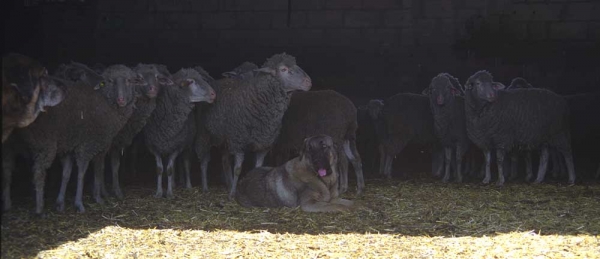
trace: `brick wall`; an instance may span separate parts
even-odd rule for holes
[[[43,26],[44,58],[52,64],[77,59],[86,62],[120,63],[155,62],[167,64],[171,69],[200,64],[215,76],[246,60],[260,63],[273,53],[285,51],[297,56],[299,63],[313,78],[316,88],[332,88],[349,95],[359,103],[371,98],[383,98],[400,91],[421,91],[435,74],[443,71],[454,73],[463,81],[476,70],[489,69],[499,81],[509,82],[512,77],[524,76],[537,86],[546,86],[563,93],[593,89],[600,84],[598,59],[600,32],[600,1],[588,0],[373,0],[186,0],[108,0],[62,1],[40,0],[35,2],[42,15]],[[578,89],[565,87],[574,78]]]

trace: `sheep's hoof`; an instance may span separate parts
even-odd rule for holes
[[[162,190],[161,192],[155,192],[157,193],[153,196],[156,198],[162,198],[163,196]]]
[[[59,212],[63,212],[65,207],[64,202],[57,202],[56,206],[56,210]]]
[[[208,187],[203,187],[202,189],[203,193],[208,193],[209,191]]]
[[[46,213],[42,212],[33,212],[32,215],[33,218],[38,219],[46,219],[48,217]]]
[[[185,188],[188,189],[192,189],[192,187],[191,183],[187,183]]]
[[[8,211],[11,209],[11,202],[9,201],[5,201],[3,207],[3,212],[7,212]]]
[[[486,185],[489,184],[490,180],[489,178],[485,178],[482,182],[482,184]]]
[[[462,183],[463,180],[462,177],[457,177],[456,182],[458,183]]]
[[[115,189],[114,192],[115,192],[115,196],[120,200],[121,200],[125,197],[124,196],[121,190],[119,189]]]
[[[496,186],[501,187],[504,185],[504,181],[497,181],[496,184]]]
[[[443,183],[448,183],[449,181],[449,177],[444,177],[442,180]]]
[[[539,179],[537,179],[532,183],[534,184],[538,185],[536,184],[541,184],[543,180]]]
[[[167,199],[174,199],[174,195],[171,193],[167,193],[166,196]]]
[[[228,198],[231,202],[232,200],[233,202],[235,195],[234,193],[230,193],[228,196]]]
[[[357,188],[356,197],[358,197],[362,196],[363,192],[363,189],[359,188],[358,190]]]
[[[95,196],[95,200],[97,204],[103,205],[105,204],[104,200],[101,196],[97,196],[96,198]]]
[[[76,203],[75,205],[78,213],[83,213],[85,212],[85,208],[84,208],[83,204],[78,204]]]
[[[568,182],[568,186],[574,186],[575,185],[575,181],[573,180],[569,180]]]

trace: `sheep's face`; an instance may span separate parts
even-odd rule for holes
[[[505,86],[498,82],[493,82],[493,79],[490,73],[486,71],[479,71],[472,76],[468,79],[465,85],[465,89],[466,95],[471,96],[469,97],[490,102],[494,102],[497,96],[497,91],[505,88]]]
[[[213,103],[216,98],[216,94],[212,87],[203,79],[199,77],[194,78],[188,78],[184,79],[179,83],[180,87],[184,88],[189,94],[189,99],[190,103],[204,102]]]
[[[369,115],[373,120],[377,120],[381,113],[383,109],[384,104],[382,100],[370,100],[367,106],[369,114]]]
[[[446,76],[442,75],[438,75],[432,79],[432,81],[430,85],[423,93],[429,96],[431,103],[435,105],[442,106],[449,102],[453,101],[455,96],[460,95],[460,91],[453,86],[450,81]]]
[[[520,77],[517,77],[512,80],[510,85],[509,85],[508,89],[512,89],[527,88],[532,88],[534,87],[530,84],[524,79]]]
[[[256,71],[270,74],[282,83],[283,88],[286,92],[290,92],[299,90],[304,91],[308,91],[312,87],[312,83],[311,79],[299,66],[295,65],[289,66],[285,64],[281,63],[276,68],[268,67],[264,67],[257,70]]]
[[[137,87],[144,86],[148,84],[142,75],[134,72],[126,66],[120,65],[114,65],[109,67],[104,71],[103,76],[106,79],[98,85],[100,90],[112,103],[114,101],[120,107],[126,106],[134,101],[135,97],[134,92]]]
[[[42,85],[41,90],[38,101],[36,105],[36,112],[46,112],[46,107],[50,107],[58,105],[59,103],[63,101],[65,97],[65,93],[59,85],[63,87],[65,86],[59,81],[48,77],[44,77],[39,80],[46,81]]]
[[[147,84],[138,86],[138,90],[141,94],[146,96],[149,98],[155,98],[158,94],[159,90],[163,87],[166,87],[174,85],[174,82],[168,77],[160,73],[155,69],[149,69],[147,70],[141,69],[135,71],[142,75]]]

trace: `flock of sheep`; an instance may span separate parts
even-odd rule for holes
[[[64,196],[74,163],[78,171],[75,205],[79,212],[86,211],[82,201],[84,176],[91,161],[94,174],[93,198],[100,204],[108,194],[104,180],[104,160],[110,159],[112,178],[112,190],[117,197],[123,197],[119,182],[120,159],[124,149],[131,145],[139,134],[156,161],[157,182],[156,197],[173,198],[175,166],[181,166],[184,172],[185,186],[191,188],[189,160],[193,150],[201,162],[202,190],[207,191],[207,171],[211,147],[217,147],[222,155],[224,175],[230,198],[235,196],[246,152],[255,153],[255,167],[261,167],[270,150],[275,165],[281,165],[299,153],[307,137],[323,134],[331,137],[338,157],[340,194],[348,190],[348,161],[352,164],[357,180],[357,195],[364,190],[362,163],[356,144],[357,118],[359,111],[348,98],[334,91],[309,91],[312,86],[311,78],[297,65],[294,56],[283,53],[268,58],[261,67],[247,61],[215,81],[202,67],[183,68],[172,74],[165,65],[152,64],[97,66],[92,68],[76,62],[61,65],[51,76],[39,62],[20,54],[10,54],[3,57],[3,153],[3,210],[11,209],[10,184],[16,154],[28,154],[32,161],[33,182],[36,194],[36,214],[43,214],[46,171],[57,157],[62,164],[62,181],[56,204],[56,210],[64,210]],[[596,138],[600,131],[598,119],[576,115],[598,106],[598,93],[563,97],[545,89],[531,87],[523,78],[516,78],[509,87],[494,81],[489,71],[479,71],[466,80],[464,87],[451,74],[443,73],[436,76],[422,94],[401,93],[384,100],[371,100],[366,108],[376,131],[375,139],[381,156],[380,173],[390,178],[393,158],[409,144],[424,144],[433,148],[437,157],[446,157],[432,164],[434,174],[443,176],[443,181],[450,181],[452,171],[457,182],[463,181],[463,172],[477,171],[484,173],[483,183],[491,182],[490,164],[494,150],[498,168],[497,185],[503,185],[505,174],[516,176],[515,159],[524,150],[528,162],[527,179],[533,178],[530,151],[540,149],[540,163],[535,183],[543,182],[549,159],[558,166],[565,165],[570,185],[576,181],[571,142],[583,136]],[[475,167],[475,158],[467,151],[479,148],[483,152],[485,161],[481,170]],[[507,166],[504,157],[510,153],[513,164]],[[162,183],[164,171],[167,176],[166,194]]]

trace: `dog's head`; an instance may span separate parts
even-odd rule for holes
[[[301,160],[307,159],[311,165],[315,174],[321,177],[324,177],[332,173],[332,168],[337,162],[337,156],[332,139],[326,135],[317,135],[306,138],[304,141],[304,145],[300,155]]]

